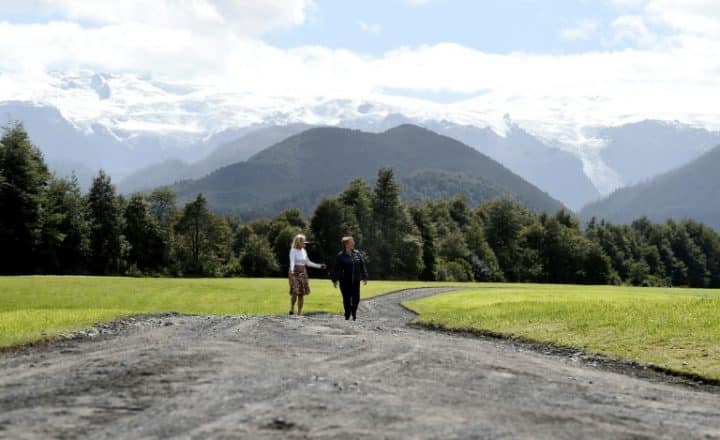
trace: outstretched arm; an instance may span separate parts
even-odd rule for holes
[[[318,269],[324,269],[325,267],[325,265],[312,262],[308,257],[306,261],[307,266]]]

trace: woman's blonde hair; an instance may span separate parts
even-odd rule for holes
[[[350,242],[352,239],[354,242],[354,238],[351,236],[346,236],[341,239],[341,243],[344,250],[348,242]]]
[[[306,240],[306,236],[302,234],[299,234],[294,237],[292,245],[293,248],[299,248],[301,241],[303,244]]]

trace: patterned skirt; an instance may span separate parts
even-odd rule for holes
[[[300,296],[309,295],[311,291],[309,284],[306,267],[304,266],[296,266],[293,272],[290,276],[290,289],[289,294],[292,296]]]

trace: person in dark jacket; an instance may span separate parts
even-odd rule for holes
[[[353,237],[350,236],[342,238],[342,242],[343,250],[337,255],[332,273],[332,278],[333,286],[337,287],[339,282],[340,289],[342,294],[345,313],[345,319],[349,320],[351,316],[355,321],[358,306],[360,299],[360,285],[361,279],[365,285],[367,285],[368,275],[366,265],[362,254],[354,248],[355,244]]]

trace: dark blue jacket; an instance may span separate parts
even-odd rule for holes
[[[368,275],[365,261],[361,253],[355,249],[350,256],[344,250],[337,254],[334,267],[332,273],[332,281],[335,282],[339,281],[344,284],[357,282],[368,279]]]

